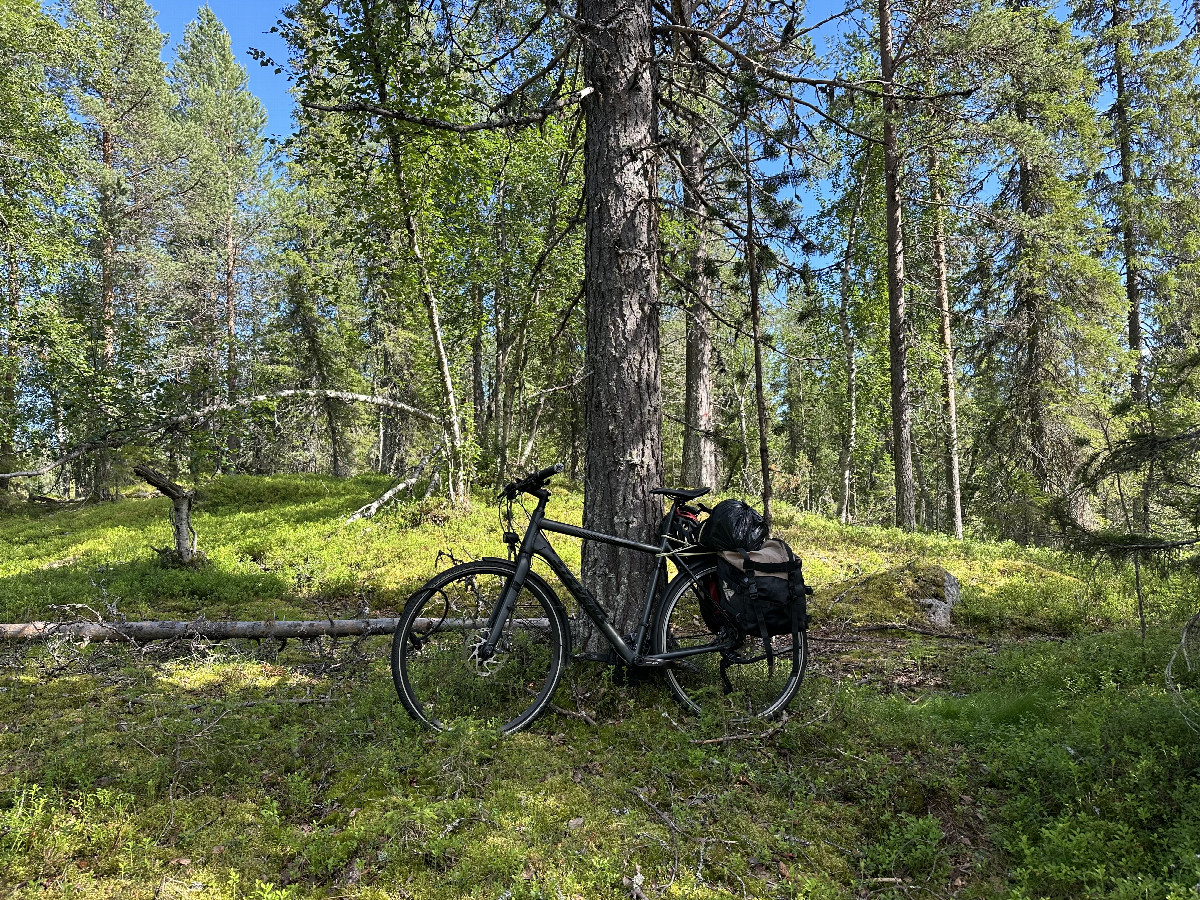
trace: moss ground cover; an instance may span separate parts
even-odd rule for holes
[[[787,722],[737,726],[685,718],[654,680],[630,685],[598,666],[573,665],[549,715],[525,733],[502,741],[476,730],[433,735],[414,728],[394,698],[381,639],[351,644],[0,648],[0,896],[18,898],[360,898],[1013,896],[1195,898],[1200,875],[1200,739],[1178,716],[1161,680],[1188,585],[1178,576],[1155,575],[1154,627],[1144,653],[1131,622],[1127,573],[1041,552],[840,526],[789,515],[781,528],[808,561],[808,578],[818,586],[923,558],[944,566],[962,579],[966,599],[955,628],[982,634],[980,642],[844,631],[834,609],[814,633],[814,667]],[[434,504],[408,504],[369,524],[342,525],[349,512],[387,485],[375,479],[237,478],[209,486],[196,522],[211,565],[194,573],[160,569],[151,548],[168,542],[165,501],[140,500],[47,513],[7,513],[0,522],[0,605],[7,620],[75,613],[57,608],[74,602],[135,617],[304,616],[391,609],[436,566],[439,549],[460,557],[504,553],[490,506],[460,517]],[[579,496],[556,495],[555,516],[578,518]]]

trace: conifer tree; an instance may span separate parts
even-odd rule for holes
[[[246,270],[255,254],[255,236],[262,226],[256,205],[263,188],[264,143],[261,133],[267,119],[261,103],[248,90],[246,72],[233,55],[229,34],[208,5],[185,30],[169,73],[176,100],[176,116],[186,141],[183,193],[179,196],[172,226],[171,244],[176,273],[175,301],[187,307],[180,310],[207,338],[199,348],[189,339],[170,341],[172,355],[182,358],[186,379],[210,401],[220,396],[230,403],[237,398],[239,379],[239,308],[246,303]],[[235,452],[239,439],[235,432],[226,439]]]
[[[73,110],[88,139],[79,189],[89,261],[80,268],[72,301],[75,315],[91,330],[92,352],[89,363],[94,375],[77,385],[84,391],[73,411],[84,434],[106,430],[119,418],[140,414],[154,368],[143,315],[152,301],[158,262],[155,232],[179,186],[178,167],[183,152],[170,110],[173,104],[161,56],[164,39],[145,0],[70,0],[64,22],[87,52],[80,53],[71,84]],[[90,479],[89,492],[107,496],[113,487],[109,456],[103,453]]]
[[[28,375],[35,345],[33,321],[28,317],[28,301],[39,303],[39,289],[71,254],[68,224],[61,207],[68,187],[67,173],[74,167],[79,135],[59,89],[74,49],[62,27],[32,0],[0,5],[0,251],[3,261],[0,294],[0,471],[11,471],[16,460],[15,451],[23,436],[20,424],[33,425],[37,415],[21,415],[17,403],[31,392],[21,383]],[[9,490],[9,479],[0,479],[0,490]],[[44,354],[58,349],[42,346]]]
[[[1128,314],[1127,342],[1131,356],[1130,399],[1140,405],[1149,399],[1148,370],[1155,351],[1146,331],[1171,304],[1172,294],[1186,286],[1175,276],[1196,254],[1178,245],[1177,238],[1200,227],[1200,180],[1196,168],[1196,154],[1200,141],[1200,68],[1195,55],[1200,43],[1196,37],[1184,38],[1169,6],[1159,0],[1077,0],[1072,6],[1073,19],[1093,42],[1089,60],[1104,94],[1112,99],[1103,114],[1109,131],[1109,157],[1092,182],[1093,194],[1108,220],[1115,237],[1111,251],[1121,268]]]

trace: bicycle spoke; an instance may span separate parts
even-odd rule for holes
[[[521,592],[491,655],[485,653],[489,630],[486,625],[512,574],[509,564],[478,563],[445,573],[413,598],[405,609],[393,648],[393,674],[400,697],[411,715],[440,730],[469,720],[506,732],[525,726],[547,704],[566,661],[566,621],[553,602],[527,587]]]

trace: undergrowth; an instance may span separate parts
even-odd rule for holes
[[[1140,645],[1124,570],[1039,551],[840,526],[785,512],[781,530],[805,555],[808,579],[818,586],[918,560],[944,565],[964,584],[954,629],[981,641],[815,630],[812,670],[786,721],[735,727],[684,717],[659,682],[622,684],[601,666],[574,664],[547,715],[525,733],[502,740],[482,731],[424,733],[404,715],[390,684],[384,638],[350,643],[0,647],[0,897],[29,898],[420,898],[1013,897],[1195,898],[1200,884],[1200,739],[1177,714],[1161,678],[1192,583],[1167,572],[1154,574],[1149,640]],[[165,501],[142,500],[48,512],[8,513],[0,521],[0,609],[7,620],[93,614],[154,618],[300,616],[390,611],[445,558],[504,554],[493,510],[482,501],[466,516],[432,503],[407,503],[368,523],[343,524],[348,514],[387,486],[383,480],[294,478],[224,478],[205,489],[196,523],[211,565],[194,572],[158,568],[152,548],[170,540]],[[580,495],[557,492],[551,514],[578,522]],[[563,540],[564,557],[577,562],[578,548]]]

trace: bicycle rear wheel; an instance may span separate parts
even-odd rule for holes
[[[772,665],[761,637],[746,635],[726,641],[727,646],[687,657],[666,669],[667,682],[678,702],[692,715],[715,714],[733,720],[770,717],[784,710],[796,694],[802,682],[807,664],[806,634],[801,632],[794,654],[791,634],[771,637]],[[672,580],[663,598],[655,625],[655,648],[660,653],[714,645],[719,640],[705,624],[701,609],[701,597],[718,588],[715,562],[692,567],[692,574],[682,573]]]
[[[437,575],[411,597],[402,614],[393,638],[391,659],[393,679],[398,695],[409,714],[432,729],[443,730],[470,720],[509,734],[528,725],[547,707],[563,673],[569,650],[569,631],[565,613],[550,588],[530,572],[492,657],[481,661],[478,651],[487,637],[487,622],[516,568],[506,560],[485,560],[459,565]]]

